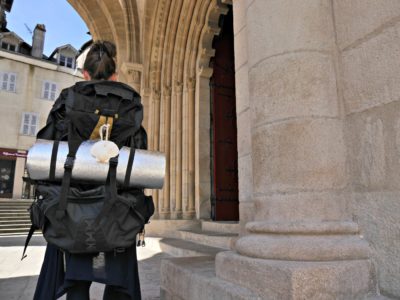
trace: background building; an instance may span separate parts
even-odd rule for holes
[[[43,56],[43,51],[46,30],[44,25],[38,24],[34,30],[33,35],[32,45],[27,44],[18,35],[4,27],[0,32],[0,156],[0,198],[23,198],[29,196],[29,188],[23,185],[26,155],[27,151],[34,142],[37,131],[45,125],[48,113],[61,90],[82,79],[81,73],[75,70],[75,57],[79,52],[70,45],[61,46],[54,50],[50,57]]]

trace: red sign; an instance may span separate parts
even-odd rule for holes
[[[0,156],[13,157],[20,157],[25,158],[27,157],[27,153],[12,152],[6,151],[0,151]]]

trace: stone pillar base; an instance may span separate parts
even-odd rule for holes
[[[182,219],[186,220],[190,220],[195,218],[195,212],[193,211],[189,212],[183,212],[182,215]]]
[[[175,220],[178,219],[182,219],[182,211],[172,211],[170,214],[170,218]]]
[[[160,213],[159,211],[158,218],[159,219],[163,219],[161,220],[169,219],[171,218],[171,214],[168,210],[168,212],[162,211]]]
[[[366,295],[374,291],[375,283],[372,263],[368,259],[356,260],[305,262],[293,261],[260,259],[243,256],[231,251],[218,253],[216,259],[216,274],[218,278],[234,283],[249,289],[259,295],[264,299],[364,299]]]

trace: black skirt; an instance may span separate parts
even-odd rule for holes
[[[141,296],[136,251],[136,245],[126,249],[122,252],[110,252],[94,254],[79,254],[63,253],[55,246],[48,244],[46,250],[45,257],[39,277],[34,297],[34,300],[51,300],[59,298],[69,290],[74,284],[78,280],[97,282],[113,286],[118,290],[127,294],[134,300],[140,300]]]

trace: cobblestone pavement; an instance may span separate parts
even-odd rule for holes
[[[21,237],[0,237],[0,300],[32,300],[38,275],[40,270],[45,250],[45,242],[42,236],[34,236],[27,251],[28,256],[22,261],[20,260],[25,240],[25,236]],[[160,266],[162,258],[169,257],[166,254],[150,250],[148,247],[138,247],[139,270],[143,300],[152,300],[159,299],[160,293]],[[102,300],[103,285],[94,283],[91,288],[91,300]],[[59,299],[65,300],[65,296]],[[151,242],[151,238],[146,238],[148,240]]]

